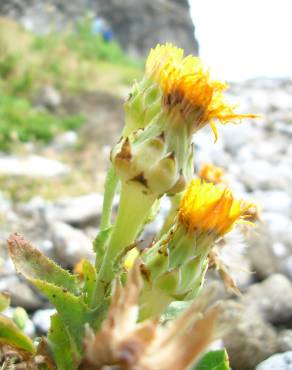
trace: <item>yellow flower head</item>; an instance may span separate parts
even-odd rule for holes
[[[201,182],[201,180],[193,180],[185,192],[180,203],[178,218],[180,223],[191,233],[195,232],[213,234],[217,237],[222,236],[228,232],[237,221],[245,218],[246,211],[253,206],[253,205],[242,200],[235,200],[230,190],[224,187],[210,183]]]
[[[164,45],[158,45],[150,51],[146,64],[146,74],[157,82],[162,89],[164,106],[170,114],[175,114],[173,109],[179,114],[182,119],[191,121],[191,131],[195,132],[209,122],[217,140],[217,132],[215,124],[213,120],[217,120],[223,124],[240,120],[242,118],[254,118],[258,116],[251,114],[238,114],[233,110],[237,107],[226,102],[224,98],[223,92],[228,86],[227,84],[211,79],[209,72],[205,70],[199,57],[190,56],[184,57],[184,53],[183,49],[178,48],[168,43]]]
[[[201,168],[198,174],[199,177],[207,182],[211,182],[215,184],[222,184],[226,183],[225,174],[224,170],[221,168],[214,165],[210,163],[205,163]]]

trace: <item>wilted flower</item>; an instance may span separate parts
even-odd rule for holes
[[[120,369],[134,370],[184,370],[197,361],[205,349],[219,332],[218,320],[221,308],[217,305],[209,309],[203,317],[200,313],[207,304],[207,296],[203,297],[193,304],[179,317],[165,326],[159,325],[156,317],[141,323],[137,323],[139,310],[138,305],[139,294],[142,287],[138,262],[129,273],[126,285],[123,289],[117,279],[110,308],[99,332],[95,333],[92,329],[87,329],[85,340],[85,358],[80,369],[93,370],[101,369],[105,366],[116,366]]]

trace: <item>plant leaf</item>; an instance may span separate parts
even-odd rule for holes
[[[4,311],[5,309],[9,307],[10,303],[10,296],[7,294],[2,292],[1,294],[0,292],[0,312]]]
[[[67,332],[67,330],[59,315],[55,314],[51,316],[51,326],[48,335],[48,342],[53,354],[53,357],[59,370],[75,370],[76,367],[74,363],[74,358],[78,354],[73,355],[72,350],[70,343],[70,338]]]
[[[78,285],[76,277],[56,264],[51,260],[45,256],[22,237],[17,234],[12,234],[8,240],[8,247],[10,255],[18,272],[19,272],[29,279],[36,279],[46,281],[57,286],[64,288],[74,294],[78,294]]]
[[[67,329],[69,333],[72,337],[76,345],[79,352],[82,352],[83,345],[82,343],[84,331],[84,327],[85,323],[92,323],[92,313],[88,307],[83,301],[82,296],[77,297],[64,288],[58,287],[48,282],[35,279],[29,279],[30,282],[40,290],[40,292],[44,294],[56,308]]]
[[[192,301],[174,301],[168,306],[166,310],[162,316],[162,320],[163,322],[173,320],[188,308],[192,303]]]
[[[87,304],[92,301],[92,297],[94,293],[97,276],[96,271],[94,267],[88,260],[83,260],[83,265],[84,285],[85,301]]]
[[[107,227],[107,228],[100,230],[97,236],[93,242],[93,247],[94,251],[96,254],[96,268],[99,269],[104,255],[104,248],[107,241],[110,236],[113,227],[111,226]]]
[[[228,356],[226,351],[227,350],[223,349],[221,350],[211,351],[207,353],[203,356],[199,362],[193,369],[194,370],[228,370],[230,369]]]
[[[35,353],[35,348],[31,339],[22,332],[13,322],[13,321],[6,317],[2,315],[0,315],[0,343],[8,344],[22,350],[24,350],[31,353]]]

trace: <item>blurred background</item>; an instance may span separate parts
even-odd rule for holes
[[[231,83],[227,98],[239,104],[239,111],[263,115],[254,122],[247,121],[238,126],[219,127],[219,139],[217,143],[207,127],[194,137],[196,152],[196,173],[208,162],[221,167],[229,184],[237,195],[257,201],[261,208],[261,219],[253,231],[237,230],[225,240],[224,258],[243,294],[239,298],[227,293],[215,274],[210,274],[207,281],[216,284],[219,298],[226,297],[226,319],[236,316],[238,323],[223,340],[230,356],[232,368],[236,370],[251,370],[280,369],[290,358],[285,352],[292,351],[292,84],[292,54],[290,46],[292,3],[288,0],[237,0],[145,0],[69,0],[0,0],[0,290],[11,291],[13,307],[23,306],[29,314],[26,331],[32,335],[46,332],[52,311],[48,303],[17,275],[6,254],[5,240],[9,234],[16,231],[23,234],[48,255],[70,270],[83,257],[92,258],[91,241],[96,235],[102,201],[102,191],[112,143],[118,141],[123,123],[123,103],[134,80],[142,76],[145,56],[157,43],[172,42],[189,53],[200,55],[215,76]],[[145,237],[150,239],[162,222],[159,218],[157,223],[148,226]],[[167,211],[168,204],[166,200],[161,206],[161,215]],[[267,358],[278,353],[268,364],[258,365]],[[6,314],[13,315],[13,308]]]

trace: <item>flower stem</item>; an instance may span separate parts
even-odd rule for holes
[[[94,297],[95,302],[97,303],[98,299],[102,299],[115,274],[114,265],[116,258],[123,249],[130,244],[132,244],[141,230],[145,222],[156,197],[152,195],[147,195],[142,192],[141,188],[136,185],[122,184],[119,209],[109,242],[105,249],[105,253],[100,270],[98,274],[97,282]]]

